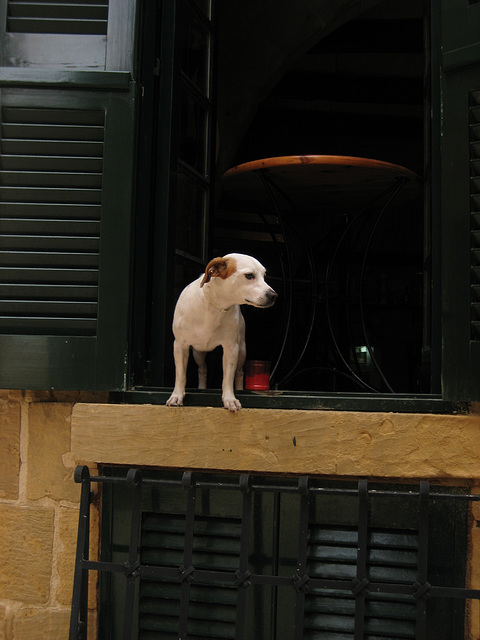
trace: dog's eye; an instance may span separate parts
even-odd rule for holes
[[[245,273],[245,278],[249,280],[251,280],[255,278],[255,275],[252,273],[247,273],[246,275]]]

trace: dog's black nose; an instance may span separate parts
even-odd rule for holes
[[[270,289],[267,293],[267,297],[271,304],[273,304],[276,300],[278,296],[278,294],[272,289]]]

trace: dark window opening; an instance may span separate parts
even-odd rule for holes
[[[188,0],[179,3],[181,18],[175,36],[181,55],[172,58],[173,97],[171,103],[172,133],[169,144],[151,150],[153,167],[170,163],[169,184],[153,177],[139,190],[140,206],[154,212],[149,233],[138,234],[138,274],[145,292],[133,325],[134,358],[131,362],[131,388],[138,401],[143,391],[158,391],[160,402],[174,384],[171,322],[176,299],[184,287],[201,273],[210,258],[235,251],[253,255],[267,267],[267,280],[280,294],[274,307],[265,311],[243,305],[247,328],[247,360],[270,360],[270,392],[243,399],[244,407],[263,398],[267,404],[288,394],[406,398],[440,397],[440,314],[432,312],[439,304],[439,258],[432,258],[431,215],[431,160],[429,7],[419,1],[401,5],[387,0],[324,35],[294,62],[285,62],[287,69],[265,99],[253,98],[256,113],[228,163],[230,167],[273,157],[331,156],[370,162],[370,169],[353,177],[349,161],[329,179],[329,169],[307,178],[309,195],[302,194],[302,174],[296,173],[294,189],[280,171],[263,187],[258,172],[236,189],[220,174],[213,177],[215,117],[226,110],[223,89],[230,81],[224,59],[231,9],[219,3],[216,20],[211,22]],[[222,383],[221,348],[208,355],[208,389],[219,390]],[[144,32],[152,39],[152,61],[166,58],[169,41],[159,25],[163,43],[148,30],[156,21],[146,14]],[[157,117],[164,115],[162,77],[169,74],[164,70],[155,81],[153,115],[160,139],[162,123]],[[205,394],[191,395],[197,384],[197,368],[190,357],[186,402],[203,403]],[[143,267],[145,242],[151,243],[150,266]],[[220,128],[216,159],[224,162],[221,150],[225,135]],[[380,177],[375,163],[380,163],[390,175]],[[214,80],[215,56],[223,61]],[[256,75],[248,60],[242,73]],[[168,207],[168,222],[160,220]],[[144,200],[151,188],[152,201]]]
[[[357,483],[298,478],[150,471],[144,475],[138,470],[105,469],[105,476],[90,478],[85,466],[75,474],[85,489],[79,531],[88,523],[90,481],[102,483],[102,562],[88,562],[88,553],[77,562],[72,627],[75,634],[77,615],[85,622],[87,597],[82,569],[101,571],[100,638],[210,638],[297,640],[323,636],[336,640],[359,638],[461,640],[468,626],[469,599],[480,597],[480,592],[466,587],[466,563],[469,501],[479,499],[458,488],[434,487],[423,481],[418,485],[384,485],[362,480]],[[85,544],[79,537],[79,550]]]
[[[265,101],[261,103],[237,153],[235,165],[278,156],[331,155],[373,159],[405,167],[420,176],[416,191],[401,190],[389,201],[390,195],[381,184],[363,200],[345,178],[332,176],[332,184],[319,176],[316,203],[302,201],[302,173],[297,174],[298,185],[291,185],[280,171],[271,177],[273,190],[284,189],[289,200],[276,193],[276,204],[270,200],[268,192],[261,194],[260,178],[252,174],[251,182],[236,190],[225,180],[213,227],[212,254],[224,255],[234,244],[266,264],[270,282],[281,296],[273,309],[262,312],[245,307],[248,359],[272,360],[271,389],[303,391],[418,394],[439,392],[438,372],[431,370],[430,284],[431,280],[430,241],[422,185],[429,190],[429,169],[425,167],[426,132],[424,118],[426,102],[424,19],[421,3],[399,9],[398,3],[387,2],[347,23],[319,41],[290,67]],[[253,198],[247,188],[255,187],[254,179],[260,185]],[[282,226],[278,222],[276,206],[281,210]],[[335,179],[344,181],[332,186]]]

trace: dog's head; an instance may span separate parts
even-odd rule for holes
[[[210,260],[201,283],[202,288],[206,283],[215,282],[217,287],[221,288],[223,294],[227,297],[230,304],[248,304],[256,307],[265,308],[272,306],[277,298],[277,294],[265,281],[266,270],[259,261],[252,257],[242,254],[233,253]]]

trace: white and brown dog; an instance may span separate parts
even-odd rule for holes
[[[222,399],[225,408],[233,412],[238,411],[242,406],[235,396],[234,391],[243,389],[243,367],[246,355],[245,336],[245,324],[240,305],[246,304],[261,308],[273,306],[278,294],[264,282],[265,269],[256,258],[242,254],[233,253],[213,260],[207,265],[205,273],[185,288],[180,295],[176,305],[173,322],[174,344],[174,356],[176,372],[175,386],[172,394],[167,402],[168,406],[181,406],[185,395],[186,373],[190,347],[192,347],[194,359],[198,367],[199,389],[205,389],[207,378],[206,353],[221,345],[223,349],[223,368]]]

